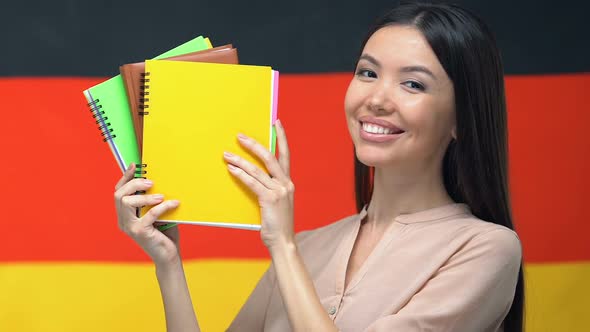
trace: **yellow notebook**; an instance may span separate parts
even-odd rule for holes
[[[265,170],[262,162],[241,147],[236,139],[239,132],[254,138],[274,153],[274,137],[272,125],[276,115],[276,102],[278,85],[278,73],[270,67],[156,60],[146,60],[146,91],[149,95],[144,123],[142,161],[146,177],[155,183],[146,194],[161,193],[168,199],[179,199],[180,205],[177,209],[161,216],[158,221],[260,230],[260,213],[256,196],[228,172],[226,163],[223,159],[223,152],[227,151],[238,154]]]

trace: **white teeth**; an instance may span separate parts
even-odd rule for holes
[[[392,134],[393,130],[391,129],[372,124],[362,123],[362,129],[367,132],[369,133],[378,134]]]

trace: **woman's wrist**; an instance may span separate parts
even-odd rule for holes
[[[148,255],[152,260],[157,267],[166,268],[170,266],[174,267],[174,266],[179,264],[181,261],[179,249],[177,243],[170,239],[164,239],[154,243],[146,243],[142,245],[143,243],[138,242],[142,248]]]
[[[156,273],[158,276],[168,274],[172,272],[183,271],[182,261],[179,255],[175,255],[177,256],[172,257],[169,259],[161,261],[154,261],[156,269]]]
[[[272,258],[274,259],[280,256],[285,256],[285,254],[290,254],[297,251],[295,239],[291,236],[292,237],[286,237],[278,239],[269,244],[267,247],[269,251]]]

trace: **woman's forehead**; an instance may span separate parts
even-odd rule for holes
[[[436,56],[421,32],[415,28],[410,26],[401,26],[395,25],[382,28],[376,31],[368,40],[364,48],[363,53],[368,53],[382,62],[389,60],[412,60],[420,62],[424,65],[439,63]]]

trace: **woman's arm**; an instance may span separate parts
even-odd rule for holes
[[[275,125],[279,150],[279,160],[265,148],[254,140],[243,135],[238,136],[240,144],[250,151],[264,162],[268,173],[242,158],[230,153],[224,155],[229,171],[257,195],[261,211],[262,226],[261,233],[261,238],[271,254],[275,275],[289,319],[293,331],[337,331],[336,327],[322,306],[312,281],[297,250],[293,228],[293,206],[294,186],[290,177],[290,158],[286,135],[279,120]],[[256,308],[263,311],[265,308]]]
[[[132,238],[150,257],[155,264],[157,276],[164,304],[168,332],[185,331],[200,331],[193,308],[188,289],[178,248],[179,233],[177,226],[164,231],[160,231],[154,227],[155,220],[165,212],[178,207],[179,201],[165,201],[163,195],[134,195],[139,191],[146,191],[154,184],[150,181],[143,179],[134,179],[135,166],[131,165],[115,187],[116,191],[114,196],[119,228]],[[144,206],[153,206],[142,218],[138,218],[135,210]]]
[[[164,306],[166,321],[167,332],[186,331],[200,331],[189,292],[182,263],[180,259],[165,265],[156,266],[156,273],[162,296]]]

